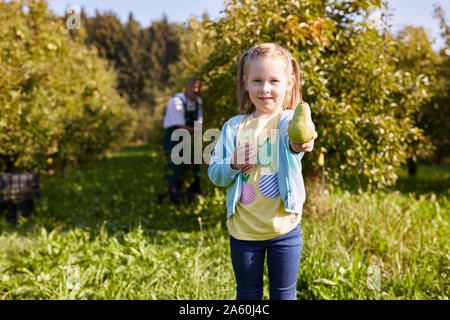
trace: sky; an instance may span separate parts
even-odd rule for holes
[[[221,15],[221,11],[224,6],[224,0],[47,0],[51,9],[61,16],[69,5],[74,5],[85,8],[89,16],[94,15],[97,8],[100,12],[111,10],[116,13],[123,22],[127,20],[130,12],[132,12],[135,19],[140,23],[142,27],[146,27],[150,25],[152,21],[160,20],[164,13],[170,22],[184,22],[191,16],[200,17],[204,12],[208,13],[211,19],[218,19]],[[393,16],[391,22],[394,33],[401,29],[404,25],[423,26],[430,39],[434,39],[433,47],[436,51],[443,46],[443,42],[439,36],[439,21],[433,17],[433,4],[439,4],[444,10],[447,22],[450,14],[450,1],[446,0],[388,0],[389,7],[392,9]]]

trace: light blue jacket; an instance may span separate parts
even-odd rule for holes
[[[240,198],[242,187],[242,174],[241,170],[235,170],[231,168],[230,163],[236,148],[236,141],[237,131],[241,122],[246,114],[233,117],[224,123],[220,136],[212,154],[208,171],[208,175],[212,183],[218,186],[228,187],[226,204],[227,208],[227,219],[233,214]],[[291,150],[287,133],[288,124],[293,115],[293,110],[286,110],[281,113],[279,128],[279,139],[277,153],[278,175],[278,182],[281,198],[284,203],[285,209],[288,213],[293,211],[297,214],[301,214],[303,205],[305,201],[305,191],[302,173],[302,167],[301,162],[304,152],[296,153]]]

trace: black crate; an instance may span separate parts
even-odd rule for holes
[[[7,173],[3,174],[0,174],[0,216],[4,214],[9,222],[16,224],[20,221],[20,217],[32,217],[33,213],[33,200],[40,197],[40,178],[39,174],[25,173],[19,173],[15,174],[11,173]]]
[[[40,197],[40,178],[39,174],[25,173],[19,173],[15,174],[11,173],[7,173],[3,174],[0,174],[0,202],[20,201],[33,200]]]
[[[0,216],[5,215],[6,220],[12,224],[18,225],[21,216],[28,218],[33,217],[33,200],[27,200],[21,201],[0,202]]]

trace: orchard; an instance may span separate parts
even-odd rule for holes
[[[307,195],[301,223],[304,244],[296,287],[298,299],[411,299],[448,300],[450,195],[449,144],[449,27],[440,6],[433,8],[445,45],[439,52],[433,50],[424,28],[408,26],[393,34],[388,1],[376,0],[337,1],[333,0],[226,0],[220,17],[212,20],[207,14],[174,24],[165,16],[147,26],[140,25],[131,13],[123,23],[114,11],[96,11],[94,15],[70,10],[64,17],[53,13],[45,0],[0,0],[0,174],[8,179],[10,187],[0,178],[0,299],[192,299],[227,300],[236,298],[236,284],[230,257],[230,236],[226,224],[227,189],[213,185],[206,174],[210,156],[226,120],[238,114],[236,78],[239,55],[260,42],[275,42],[288,49],[302,67],[302,98],[310,107],[311,117],[318,135],[312,152],[305,154],[301,161]],[[190,76],[202,79],[203,123],[192,134],[182,128],[173,136],[184,156],[176,159],[189,162],[189,151],[194,147],[194,162],[201,165],[201,182],[208,194],[176,205],[167,201],[158,202],[158,194],[168,185],[164,179],[163,120],[167,103],[174,93],[181,92]],[[10,208],[22,209],[13,175],[28,177],[25,193],[33,191],[34,203],[27,199],[26,205],[34,215],[19,215],[14,224],[6,219]],[[265,314],[270,309],[229,306],[228,314]],[[269,299],[268,278],[264,275],[263,299]],[[190,187],[193,177],[186,174],[182,188]],[[195,312],[186,305],[178,314]],[[210,309],[195,309],[204,313]]]

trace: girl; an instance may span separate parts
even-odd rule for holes
[[[238,68],[238,96],[239,108],[246,113],[231,118],[224,124],[210,161],[208,176],[215,185],[228,187],[227,196],[227,227],[230,233],[231,258],[236,280],[237,299],[261,300],[263,293],[263,271],[266,252],[268,270],[270,299],[297,299],[296,286],[302,247],[300,222],[305,193],[301,169],[301,160],[305,152],[312,152],[317,132],[309,143],[301,144],[292,143],[287,134],[287,129],[293,114],[293,110],[301,100],[301,96],[299,64],[284,47],[271,43],[256,45],[241,56]]]

